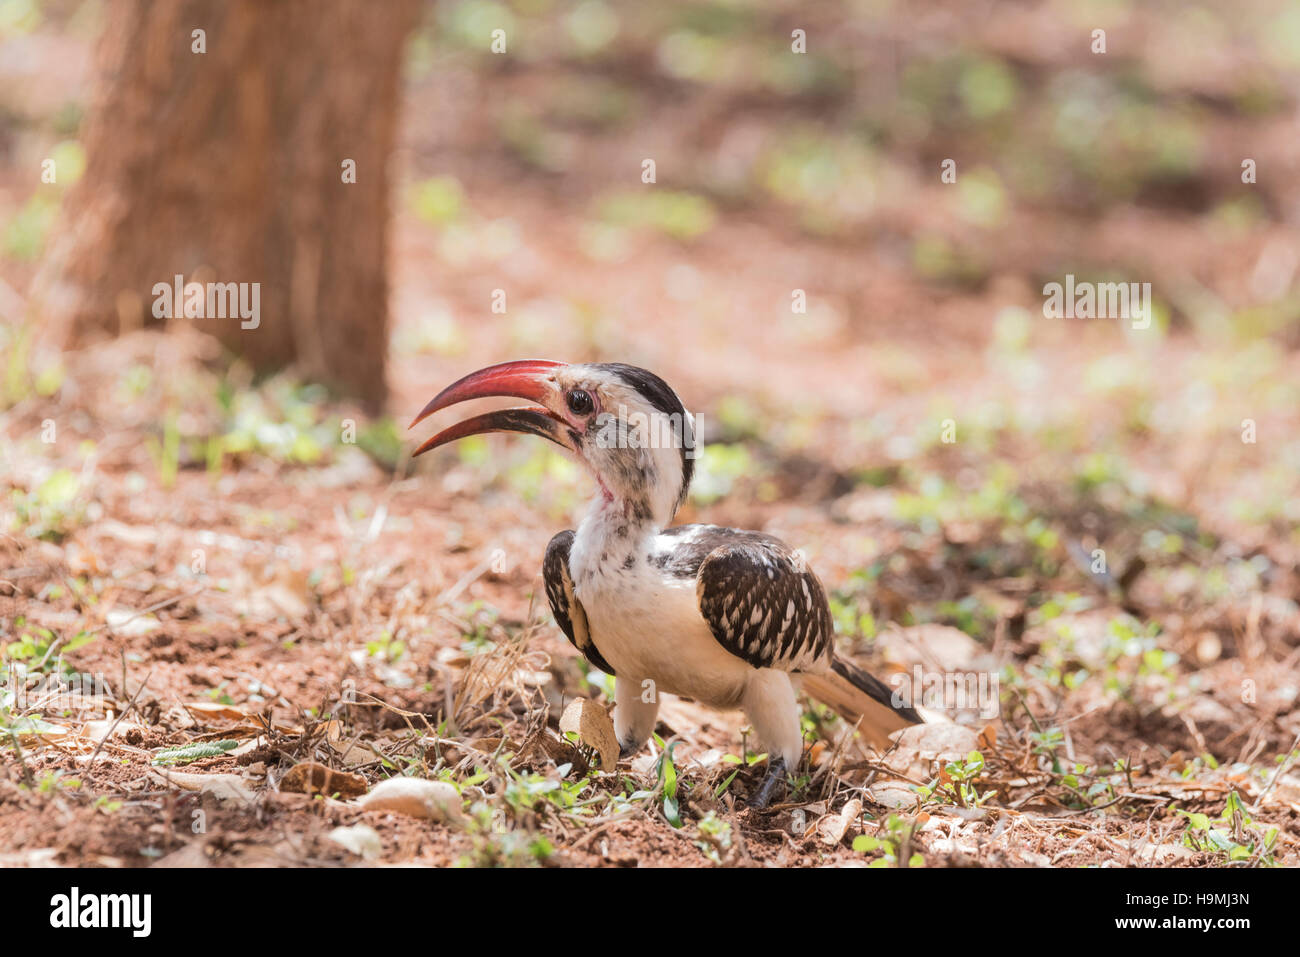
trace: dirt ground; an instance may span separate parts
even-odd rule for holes
[[[0,637],[8,664],[0,727],[0,864],[157,865],[929,866],[1295,866],[1300,855],[1300,357],[1298,117],[1287,86],[1252,68],[1259,37],[1232,32],[1220,61],[1167,55],[1214,29],[1200,20],[1156,31],[1157,9],[1125,10],[1117,54],[1160,110],[1135,115],[1197,158],[1148,168],[1145,139],[1107,162],[1046,163],[1070,184],[1033,194],[1024,157],[1061,109],[1060,90],[1105,83],[1086,55],[1060,52],[1060,7],[1029,4],[988,25],[956,4],[845,30],[818,4],[805,28],[834,34],[826,82],[788,90],[723,70],[705,84],[645,38],[667,29],[649,13],[625,15],[615,56],[593,62],[564,55],[550,32],[521,61],[495,66],[457,45],[454,4],[440,6],[412,48],[394,225],[390,419],[373,420],[289,376],[256,382],[184,323],[55,356],[23,351],[22,301],[37,262],[12,250],[0,262],[7,373],[0,410]],[[592,489],[573,465],[524,438],[468,442],[411,463],[404,425],[442,385],[483,364],[527,356],[628,361],[660,372],[699,416],[707,445],[695,494],[677,519],[764,529],[803,549],[831,595],[841,651],[885,678],[922,669],[989,678],[996,714],[953,708],[955,723],[917,729],[882,756],[816,703],[806,702],[808,761],[773,808],[745,806],[765,769],[740,716],[673,699],[663,706],[655,745],[611,770],[558,726],[574,697],[611,704],[611,683],[580,660],[545,608],[539,562],[551,534],[574,523]],[[30,159],[57,141],[60,108],[86,99],[91,29],[59,3],[27,34],[3,37],[9,138],[0,165],[0,218],[17,223],[30,206]],[[897,106],[917,80],[897,63],[924,61],[945,77],[942,49],[967,50],[1017,77],[1021,106],[1009,128],[918,118]],[[1154,327],[1042,317],[1042,283],[1067,272],[1141,277],[1158,290]],[[395,775],[452,785],[455,807],[419,814],[363,807],[357,796]],[[623,201],[649,155],[673,201],[661,210]],[[1001,170],[960,197],[936,172],[952,152],[963,170]],[[817,143],[806,166],[768,156],[776,133]],[[883,112],[877,150],[860,156],[842,137]],[[1247,195],[1238,178],[1242,142],[1270,176]],[[337,772],[313,788],[296,785],[305,761]],[[788,37],[793,10],[771,4],[772,29]],[[56,57],[70,66],[53,74],[23,65]],[[843,174],[828,187],[810,185],[826,164]],[[506,314],[491,311],[494,289],[508,290]],[[792,290],[806,291],[807,313],[791,313]],[[166,750],[207,742],[208,756]],[[1262,4],[1242,24],[1272,22]]]

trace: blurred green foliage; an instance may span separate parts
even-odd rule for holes
[[[655,230],[671,238],[682,241],[690,241],[707,232],[714,224],[715,214],[711,203],[701,196],[657,188],[638,191],[623,191],[603,198],[598,206],[600,218],[611,225]]]

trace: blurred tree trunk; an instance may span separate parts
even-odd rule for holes
[[[99,329],[114,333],[165,321],[154,317],[154,285],[182,275],[185,282],[260,282],[260,325],[242,329],[239,318],[181,318],[213,334],[261,371],[295,363],[305,375],[378,407],[385,395],[384,364],[387,343],[387,167],[395,136],[405,36],[418,16],[418,0],[167,0],[109,0],[99,54],[99,83],[83,135],[88,161],[84,177],[67,200],[62,227],[44,262],[35,292],[48,322],[67,343],[82,344]],[[355,183],[343,181],[346,160],[355,161]],[[194,52],[195,30],[203,30],[206,52]]]

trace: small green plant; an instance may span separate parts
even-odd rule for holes
[[[230,706],[234,706],[235,702],[233,698],[225,692],[228,682],[223,682],[215,688],[209,689],[206,693],[209,699],[217,703]]]
[[[1144,628],[1131,619],[1122,616],[1109,622],[1105,650],[1107,668],[1104,684],[1107,691],[1130,703],[1136,702],[1135,693],[1140,682],[1150,679],[1169,685],[1175,680],[1174,669],[1180,659],[1176,653],[1159,647],[1157,641],[1160,630],[1158,623],[1150,621]]]
[[[51,674],[57,671],[72,673],[71,669],[62,663],[62,655],[88,645],[95,640],[95,636],[87,631],[80,631],[65,642],[48,629],[40,626],[26,626],[24,618],[17,618],[14,624],[19,633],[17,640],[0,645],[0,677],[10,678],[9,669],[16,663],[21,663],[24,676],[35,673]]]
[[[877,633],[877,624],[870,610],[869,592],[871,584],[878,575],[878,568],[873,570],[860,570],[851,577],[849,588],[836,590],[829,596],[829,604],[836,633],[850,638],[868,640],[873,639]]]
[[[600,202],[599,215],[604,222],[623,227],[652,229],[681,242],[688,242],[696,239],[711,230],[716,218],[713,206],[705,197],[690,193],[657,188],[653,190],[629,190],[608,195]]]
[[[393,420],[389,416],[364,425],[357,434],[357,445],[378,464],[391,471],[395,470],[402,456],[403,440]]]
[[[578,800],[591,782],[586,778],[567,779],[572,767],[568,764],[559,765],[553,778],[534,772],[524,773],[511,768],[507,755],[500,759],[502,769],[509,780],[503,792],[504,801],[516,819],[526,820],[530,815],[539,817],[548,810],[572,818],[580,818],[589,814],[589,802]]]
[[[1113,802],[1119,795],[1111,778],[1122,775],[1127,780],[1132,772],[1125,760],[1116,760],[1110,771],[1104,771],[1076,762],[1070,771],[1060,775],[1059,784],[1070,792],[1065,798],[1074,809],[1079,810],[1105,805]]]
[[[11,529],[32,538],[60,543],[85,520],[85,504],[81,498],[81,481],[77,474],[68,469],[59,469],[53,472],[30,492],[13,489],[10,493],[10,503],[13,511]]]
[[[502,830],[479,836],[473,853],[458,860],[457,867],[535,867],[546,861],[554,852],[554,845],[544,834],[525,831]]]
[[[477,802],[470,808],[468,829],[473,850],[457,859],[455,867],[535,867],[546,861],[554,852],[554,846],[545,835],[529,830],[509,829],[497,822],[492,806],[484,802]]]
[[[890,814],[875,836],[863,834],[856,837],[851,846],[855,852],[867,854],[882,851],[882,855],[871,862],[870,867],[923,867],[925,863],[923,854],[911,851],[916,823],[895,814]]]
[[[512,779],[506,788],[503,796],[506,804],[517,816],[529,812],[535,813],[561,791],[561,781],[536,773],[525,774],[512,772]]]
[[[634,809],[641,802],[654,799],[658,792],[654,790],[639,789],[631,779],[625,777],[623,782],[624,786],[621,793],[607,795],[610,814],[617,815],[626,813]]]
[[[726,754],[721,758],[721,762],[725,764],[733,764],[738,765],[742,764],[747,767],[751,767],[768,759],[768,755],[766,752],[756,753],[746,750],[744,758],[738,756],[733,754]]]
[[[1229,865],[1242,865],[1256,862],[1264,866],[1276,866],[1274,854],[1279,833],[1278,827],[1269,827],[1262,831],[1252,828],[1253,822],[1236,790],[1229,793],[1223,811],[1217,820],[1219,827],[1206,814],[1177,810],[1187,821],[1183,836],[1184,846],[1203,852],[1222,854]]]
[[[52,734],[60,732],[62,729],[33,715],[15,715],[6,707],[0,707],[0,749],[18,748],[18,735],[31,735]]]
[[[174,486],[180,465],[181,449],[181,436],[178,424],[178,417],[175,408],[169,408],[163,422],[163,433],[161,441],[151,436],[146,439],[146,447],[157,468],[161,486],[167,490]]]
[[[716,812],[710,810],[696,825],[698,833],[701,839],[695,842],[698,848],[715,863],[721,863],[721,854],[732,846],[731,828],[729,823],[717,817]]]
[[[385,629],[378,639],[366,643],[366,651],[367,655],[389,663],[396,663],[404,655],[407,646],[404,641],[396,640],[390,632]]]
[[[720,799],[732,783],[739,773],[739,768],[731,772],[715,790],[714,795],[715,799]]]
[[[741,482],[764,479],[769,469],[763,462],[756,461],[746,445],[715,442],[708,445],[707,454],[697,460],[696,471],[690,494],[691,500],[699,504],[708,504],[726,496]]]
[[[599,690],[608,699],[613,701],[615,693],[615,678],[593,667],[583,658],[579,657],[575,659],[577,666],[582,674],[581,687],[583,691],[594,689]]]
[[[802,774],[789,774],[787,778],[788,796],[787,801],[797,802],[801,801],[811,781],[811,775],[807,773]]]
[[[928,785],[916,788],[923,798],[946,804],[950,803],[963,807],[978,807],[991,798],[996,792],[991,790],[981,794],[974,782],[984,772],[985,762],[980,751],[970,751],[964,760],[949,762],[945,765],[941,774]]]
[[[663,814],[673,828],[682,828],[678,790],[678,773],[673,760],[673,752],[678,742],[665,746],[663,740],[656,734],[654,739],[661,749],[661,754],[655,765],[655,771],[659,784],[659,790],[663,797]]]
[[[47,794],[53,793],[65,789],[77,790],[83,785],[79,779],[65,777],[63,771],[56,770],[43,775],[37,787],[38,793]]]
[[[21,323],[16,325],[0,324],[0,355],[6,358],[0,362],[0,409],[6,409],[32,396],[50,397],[60,390],[66,371],[57,360],[50,364],[40,365],[33,349],[34,328],[31,324]]]
[[[479,599],[456,608],[456,616],[462,623],[461,651],[470,657],[493,649],[497,646],[492,632],[499,619],[499,612]]]
[[[466,204],[465,192],[459,181],[450,176],[439,176],[426,179],[414,184],[410,190],[409,199],[411,208],[420,219],[434,226],[441,227],[453,224],[464,215]]]
[[[1053,773],[1061,774],[1061,768],[1057,752],[1064,743],[1064,732],[1059,727],[1050,727],[1045,729],[1029,732],[1033,753],[1046,757],[1051,761]]]

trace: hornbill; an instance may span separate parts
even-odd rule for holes
[[[924,720],[912,707],[893,703],[891,691],[876,678],[835,654],[833,625],[825,592],[816,576],[786,544],[766,534],[709,525],[669,525],[686,497],[695,464],[694,422],[673,390],[657,374],[621,363],[569,364],[546,360],[521,360],[494,365],[461,378],[431,399],[410,426],[455,403],[491,396],[528,398],[539,406],[487,412],[440,431],[417,449],[415,456],[469,435],[497,431],[539,435],[573,452],[594,475],[600,491],[577,529],[560,532],[550,541],[542,564],[545,589],[555,620],[572,644],[597,668],[615,677],[615,729],[623,758],[639,749],[654,731],[660,692],[678,694],[719,709],[741,708],[774,758],[752,804],[762,807],[802,756],[798,684],[853,722],[868,741],[884,748],[891,732]]]

